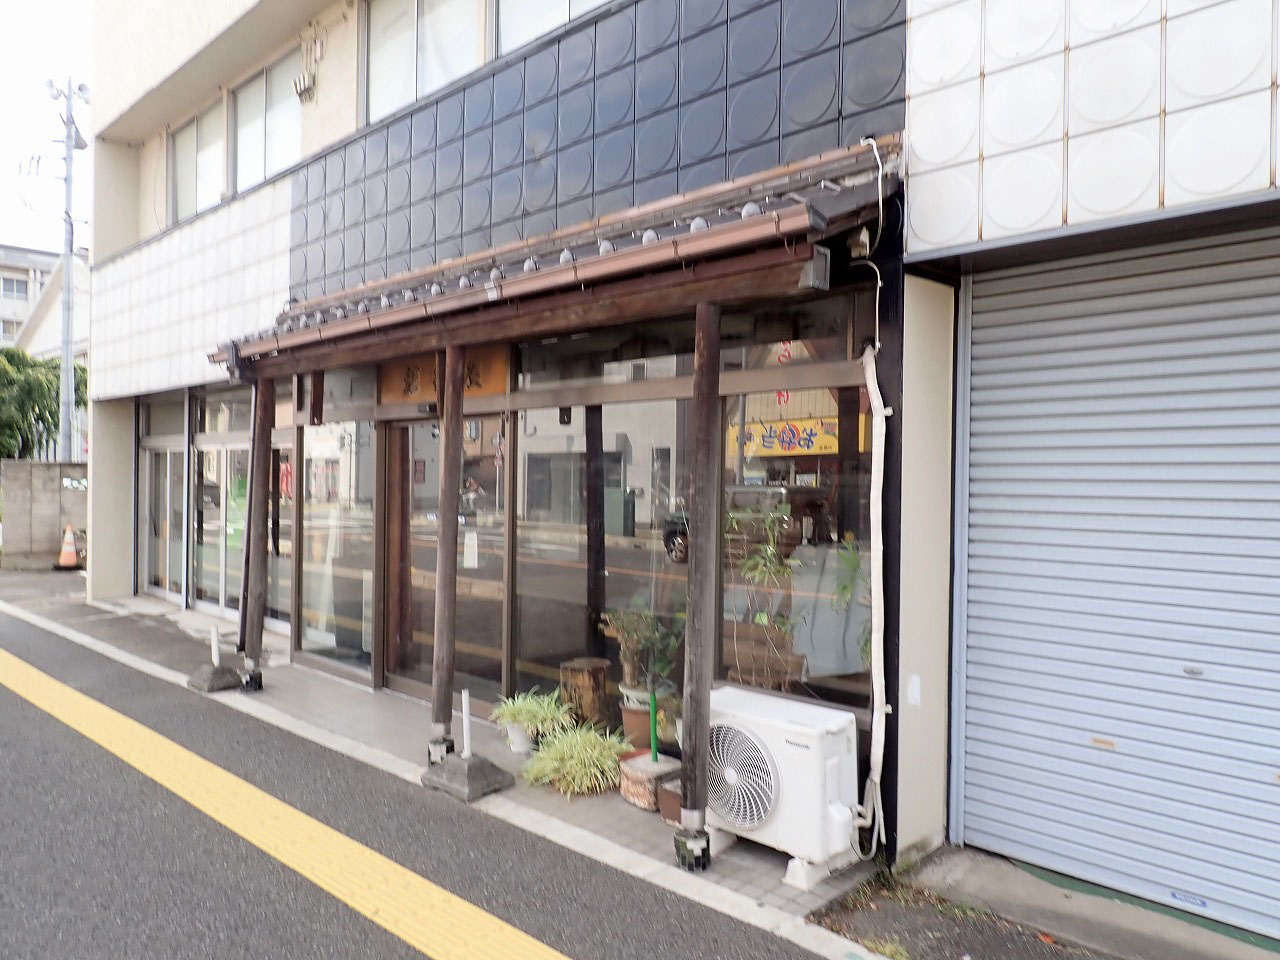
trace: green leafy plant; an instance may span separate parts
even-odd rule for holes
[[[632,606],[607,611],[601,615],[602,624],[619,640],[620,658],[623,669],[623,684],[632,687],[643,687],[652,690],[669,677],[675,665],[678,652],[684,637],[685,614],[681,611],[669,618],[661,618],[651,611]]]
[[[37,360],[18,348],[0,348],[0,457],[24,459],[36,456],[42,446],[57,437],[59,424],[60,359],[56,358]],[[75,364],[75,405],[82,409],[87,401],[87,376],[84,366]]]
[[[524,728],[532,738],[545,738],[573,727],[572,705],[562,700],[558,689],[548,694],[539,694],[536,687],[529,692],[516,694],[509,698],[501,698],[491,715],[491,721],[504,726],[515,725]]]
[[[832,602],[832,608],[846,613],[869,588],[869,579],[863,568],[861,551],[852,535],[846,535],[836,548],[837,572],[836,584]],[[871,620],[869,614],[863,622],[860,633],[860,653],[863,664],[869,668],[871,656]]]
[[[619,758],[633,748],[618,732],[603,732],[590,725],[562,730],[544,738],[522,772],[524,779],[533,785],[550,785],[567,797],[599,793],[616,787],[620,780]]]

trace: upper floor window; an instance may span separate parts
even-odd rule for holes
[[[495,0],[496,21],[489,12],[490,0],[368,0],[367,103],[369,121],[375,121],[435,91],[481,66],[495,49],[502,55],[569,21],[602,5],[608,0]]]
[[[572,19],[602,5],[606,0],[539,0],[533,3],[526,0],[499,0],[498,45],[499,53],[503,55],[562,25]]]
[[[293,81],[301,72],[301,51],[295,50],[242,85],[234,92],[235,140],[235,188],[241,192],[297,162],[301,153],[301,105],[293,89]]]
[[[370,0],[368,10],[368,112],[370,120],[378,119],[466,74],[485,61],[487,27],[486,0]]]
[[[0,279],[0,298],[24,301],[28,300],[28,279],[5,277]]]
[[[173,162],[172,167],[174,220],[179,221],[217,204],[221,199],[225,183],[225,129],[222,103],[218,102],[172,135]]]

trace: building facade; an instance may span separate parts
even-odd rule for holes
[[[417,696],[432,694],[440,608],[456,613],[448,641],[458,682],[485,698],[555,682],[567,660],[603,656],[615,684],[626,679],[602,615],[636,606],[673,623],[699,609],[717,680],[877,712],[867,625],[884,624],[884,814],[890,858],[903,863],[950,839],[1271,936],[1280,932],[1275,748],[1277,456],[1274,258],[1276,33],[1270,0],[1052,0],[621,0],[553,3],[258,0],[203,5],[197,18],[150,0],[116,9],[97,32],[99,63],[130,64],[96,80],[89,588],[96,597],[147,591],[289,633],[296,661]],[[697,491],[712,489],[723,518],[713,586],[699,580]],[[720,349],[714,385],[695,362],[700,328]],[[245,551],[252,490],[262,497],[258,553]],[[784,590],[762,588],[767,552],[782,556]],[[877,420],[873,381],[893,415]]]
[[[0,346],[12,346],[16,344],[19,332],[48,281],[49,276],[59,262],[58,253],[0,244]]]
[[[1274,588],[1280,560],[1280,361],[1276,293],[1276,34],[1274,5],[1266,0],[1077,2],[970,0],[947,4],[918,0],[909,10],[907,267],[955,283],[959,296],[949,838],[1275,938],[1280,932],[1277,724],[1280,720],[1280,601]]]

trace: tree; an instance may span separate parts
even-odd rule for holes
[[[59,422],[59,397],[60,361],[57,357],[38,361],[19,348],[2,348],[0,352],[0,457],[23,459],[34,457],[44,445],[57,440]],[[87,373],[82,365],[76,364],[75,375],[77,408],[87,404]]]

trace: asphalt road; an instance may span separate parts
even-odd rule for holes
[[[417,957],[421,954],[60,722],[0,685],[0,955],[13,960],[206,957],[287,960],[294,958]],[[483,815],[447,798],[359,764],[190,692],[150,678],[18,621],[0,616],[0,648],[161,734],[577,960],[800,959],[812,956],[798,947]]]

